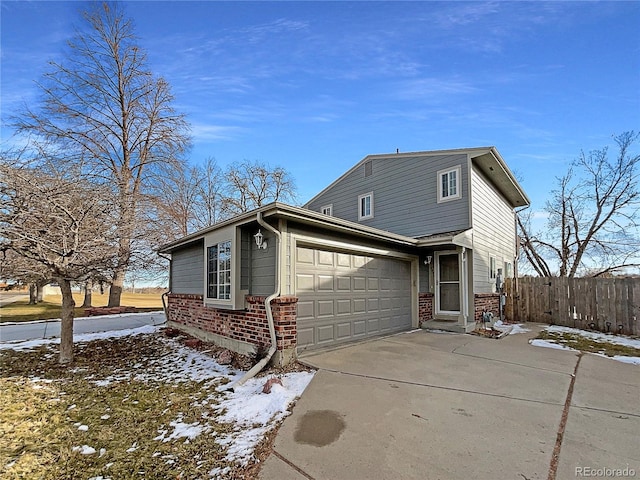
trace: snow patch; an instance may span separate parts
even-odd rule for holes
[[[74,335],[74,343],[87,342],[97,340],[117,338],[138,335],[155,333],[165,327],[161,326],[145,325],[145,326],[129,329],[92,333],[78,334]],[[11,350],[21,351],[36,348],[44,345],[57,344],[61,343],[59,338],[53,338],[49,339],[40,339],[17,342],[4,342],[0,343],[0,350],[13,349]]]
[[[633,338],[599,332],[587,331],[569,327],[559,326],[549,326],[544,329],[550,333],[567,334],[583,337],[599,343],[607,343],[625,346],[636,349],[638,349],[638,356],[630,356],[618,355],[610,356],[600,353],[593,353],[591,354],[630,364],[640,365],[640,340]],[[578,351],[550,338],[546,340],[539,339],[535,339],[528,342],[532,345],[542,347],[573,351]]]
[[[574,351],[578,351],[565,345],[559,344],[551,341],[539,339],[534,339],[530,341],[531,345],[535,346],[548,348],[561,350]]]
[[[549,332],[560,333],[564,333],[582,336],[598,342],[603,342],[626,346],[633,348],[640,349],[640,340],[622,336],[591,331],[587,331],[574,328],[559,326],[550,326],[545,329]]]
[[[96,451],[94,448],[87,445],[82,445],[84,446],[76,446],[72,447],[72,451],[74,452],[78,452],[83,455],[91,455],[96,453]]]
[[[234,423],[237,427],[233,432],[222,435],[216,441],[222,446],[228,447],[226,459],[246,466],[252,458],[255,447],[262,439],[268,431],[289,414],[289,405],[299,397],[313,378],[314,372],[294,372],[280,376],[283,385],[273,384],[270,395],[262,393],[263,384],[268,379],[264,377],[250,379],[243,385],[234,388],[234,392],[227,392],[227,397],[216,405],[212,410],[222,414],[217,417],[217,422]]]
[[[173,432],[167,437],[168,430],[162,429],[157,430],[160,434],[152,440],[159,440],[166,442],[176,439],[186,437],[186,441],[193,440],[202,433],[209,430],[208,428],[198,422],[195,422],[191,424],[182,422],[181,420],[171,421],[169,425],[174,428]]]
[[[494,323],[494,327],[499,330],[504,331],[510,328],[509,335],[525,333],[530,332],[530,329],[525,328],[520,324],[506,324],[501,321],[502,320],[498,320]]]

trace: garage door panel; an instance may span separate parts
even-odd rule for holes
[[[380,323],[378,318],[372,318],[368,320],[367,321],[367,333],[372,334],[378,333],[380,330]]]
[[[317,251],[318,255],[317,262],[318,266],[333,266],[334,264],[334,253],[332,252],[328,252],[320,250]]]
[[[298,273],[296,276],[296,290],[298,294],[308,292],[312,292],[315,290],[314,283],[315,285],[314,274],[302,274]]]
[[[342,253],[337,253],[336,264],[339,267],[347,267],[347,268],[351,267],[351,255]]]
[[[337,339],[345,339],[351,337],[351,329],[352,327],[351,322],[342,322],[344,323],[340,323],[336,324],[336,333]]]
[[[334,275],[317,275],[317,290],[320,292],[334,292]]]
[[[350,277],[338,276],[340,277],[336,277],[336,290],[340,292],[350,292],[351,290],[351,277]]]
[[[357,292],[362,292],[366,291],[367,279],[366,277],[361,277],[357,276],[359,277],[353,277],[353,290]]]
[[[358,299],[353,299],[353,313],[366,313],[366,299],[362,298],[356,298]]]
[[[367,261],[367,257],[357,256],[352,256],[353,267],[357,268],[361,268],[365,266]]]
[[[296,251],[297,257],[297,263],[302,264],[313,265],[314,261],[315,251],[310,248],[301,247],[297,247]]]
[[[321,317],[332,316],[334,315],[334,300],[317,300],[317,317]]]
[[[311,319],[315,318],[315,311],[314,307],[315,303],[313,300],[304,300],[302,301],[298,301],[297,306],[297,318],[300,322],[300,320]]]
[[[297,335],[298,347],[305,347],[310,345],[314,345],[316,342],[314,336],[314,328],[310,327],[302,328],[298,327]]]
[[[349,299],[343,299],[339,300],[336,300],[337,308],[337,314],[340,315],[347,315],[352,313],[351,304],[351,300]]]
[[[353,333],[354,337],[357,336],[362,336],[366,335],[367,331],[367,322],[364,320],[357,320],[353,321]]]
[[[391,298],[381,298],[380,301],[380,310],[385,311],[390,311],[392,307],[392,302]]]
[[[379,300],[376,298],[369,298],[367,301],[367,312],[369,313],[373,313],[373,312],[377,313],[379,310]]]
[[[411,328],[411,298],[410,263],[401,260],[302,247],[296,247],[296,294],[299,298],[298,305],[298,345],[303,348],[318,348],[382,333]]]
[[[316,328],[317,334],[317,342],[318,344],[322,343],[326,343],[335,340],[334,333],[334,325],[332,324],[330,325],[321,325]]]

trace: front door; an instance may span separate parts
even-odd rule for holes
[[[460,280],[459,257],[458,253],[442,253],[437,255],[436,270],[437,306],[437,312],[447,314],[459,314],[461,309],[460,306]]]

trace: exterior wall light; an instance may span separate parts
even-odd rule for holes
[[[267,242],[264,238],[263,234],[262,234],[260,228],[257,233],[254,236],[255,242],[258,249],[267,249]]]
[[[426,256],[424,260],[424,264],[426,265],[430,265],[432,260],[432,256]]]

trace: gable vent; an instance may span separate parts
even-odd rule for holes
[[[369,161],[367,161],[364,165],[364,171],[365,177],[368,177],[372,175],[373,171],[373,165],[371,160]]]

